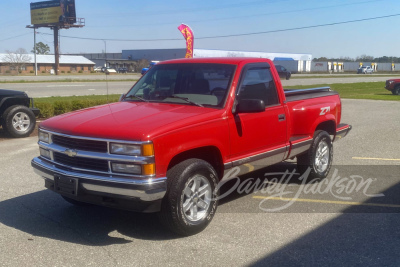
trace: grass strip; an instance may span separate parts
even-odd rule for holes
[[[290,80],[291,79],[307,79],[326,78],[344,78],[371,77],[382,77],[395,78],[399,78],[400,76],[400,74],[396,73],[397,74],[389,74],[373,75],[369,75],[371,74],[365,75],[359,74],[359,76],[357,75],[342,75],[338,74],[326,75],[321,75],[317,76],[317,75],[308,76],[303,76],[300,74],[296,76],[291,76]]]
[[[80,96],[58,97],[34,98],[35,106],[40,109],[39,118],[47,118],[77,110],[105,104],[110,103],[117,102],[120,96],[120,95],[92,95],[88,96]]]
[[[307,85],[305,86],[285,86],[285,89],[301,89],[323,87],[329,87],[333,90],[338,92],[341,98],[358,99],[383,100],[400,101],[400,95],[394,95],[389,91],[384,88],[386,82],[367,82],[365,83],[352,83],[330,84]]]

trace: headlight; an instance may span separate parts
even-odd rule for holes
[[[110,153],[114,154],[131,155],[141,155],[141,146],[139,145],[121,144],[111,143],[110,152]]]
[[[113,172],[123,173],[134,174],[138,174],[138,175],[142,174],[142,167],[143,166],[134,164],[126,163],[111,163]]]
[[[42,148],[40,148],[40,156],[44,157],[48,159],[51,159],[50,151]]]
[[[49,143],[49,134],[41,131],[39,131],[38,138],[39,136],[39,141],[47,143]]]
[[[394,81],[392,80],[387,82],[390,83],[388,84],[392,84]]]
[[[152,156],[154,155],[153,144],[149,144],[137,145],[127,144],[111,143],[110,146],[110,153],[113,154],[129,155],[136,156]]]

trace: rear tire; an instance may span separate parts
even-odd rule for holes
[[[305,173],[310,168],[309,178],[326,178],[330,170],[332,164],[333,156],[333,148],[332,141],[329,134],[325,131],[320,130],[315,132],[312,144],[309,151],[297,157],[297,166],[299,171],[301,175]]]
[[[30,135],[33,131],[36,123],[36,119],[34,114],[28,107],[19,105],[14,105],[5,110],[3,118],[4,118],[3,125],[3,129],[7,131],[11,136],[18,138],[26,137]]]
[[[167,191],[162,203],[161,212],[159,213],[160,221],[168,228],[179,235],[186,236],[192,235],[200,232],[206,228],[213,218],[217,208],[218,203],[217,180],[217,174],[211,165],[206,161],[198,159],[188,159],[172,167],[167,173],[168,180]]]

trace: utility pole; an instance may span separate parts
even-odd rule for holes
[[[56,26],[53,28],[54,32],[54,42],[55,60],[55,66],[54,64],[55,71],[55,75],[58,75],[59,63],[59,28],[60,27]]]
[[[35,76],[37,76],[37,59],[36,54],[37,56],[36,45],[36,29],[35,27],[33,28],[34,32],[34,55],[35,71]]]

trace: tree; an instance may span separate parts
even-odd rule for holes
[[[27,63],[30,63],[31,59],[31,58],[25,49],[21,48],[20,48],[15,51],[11,51],[7,50],[6,52],[7,54],[3,56],[3,60],[9,67],[10,65],[10,69],[14,69],[17,70],[17,74],[18,73],[24,68]]]
[[[365,62],[372,62],[374,61],[374,57],[372,56],[367,55],[363,54],[363,55],[357,57],[356,60],[356,61]]]
[[[36,55],[37,54],[49,54],[50,50],[50,47],[48,45],[41,42],[40,42],[36,43]],[[31,53],[35,53],[35,50],[33,49],[32,49]]]

